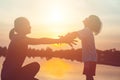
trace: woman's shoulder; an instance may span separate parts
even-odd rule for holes
[[[11,41],[22,41],[26,39],[27,37],[26,36],[14,35],[11,39]]]

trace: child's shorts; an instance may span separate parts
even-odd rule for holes
[[[83,74],[90,76],[95,76],[96,68],[96,62],[84,62],[84,67]]]

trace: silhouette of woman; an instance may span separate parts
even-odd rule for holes
[[[8,53],[7,53],[5,61],[4,60],[1,76],[1,80],[39,80],[35,78],[34,78],[36,74],[39,70],[40,69],[40,65],[36,62],[31,63],[25,66],[22,66],[23,63],[26,57],[26,55],[29,43],[30,45],[47,44],[59,43],[63,42],[66,43],[66,41],[64,40],[58,39],[42,38],[37,39],[35,38],[30,38],[25,35],[29,34],[31,31],[31,29],[29,21],[24,17],[20,17],[18,18],[14,21],[14,27],[11,31],[10,30],[9,37],[11,41],[8,48]]]

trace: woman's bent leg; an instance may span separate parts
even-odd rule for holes
[[[38,72],[40,68],[40,65],[36,62],[32,62],[34,63],[31,63],[21,68],[20,73],[18,76],[20,75],[20,76],[23,80],[27,80],[25,79],[30,80],[37,80],[34,78],[35,76]]]

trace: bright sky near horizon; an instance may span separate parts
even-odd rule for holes
[[[107,49],[115,48],[120,50],[120,6],[120,0],[76,0],[0,0],[0,46],[8,46],[9,42],[8,34],[9,34],[10,29],[12,29],[14,25],[13,25],[15,18],[22,16],[23,16],[29,19],[30,22],[32,27],[32,33],[29,35],[27,36],[33,37],[40,38],[38,37],[43,37],[58,38],[58,35],[64,35],[68,33],[69,32],[75,31],[83,28],[83,25],[82,20],[92,14],[99,16],[102,21],[103,26],[102,29],[101,33],[97,36],[95,37],[96,41],[96,48],[104,50]],[[81,47],[81,43],[77,43],[80,44],[74,47]],[[39,45],[41,46],[36,46],[39,47],[47,47],[43,45]],[[61,47],[63,48],[71,48],[68,46]],[[62,48],[60,47],[56,47],[52,46],[54,48]]]

